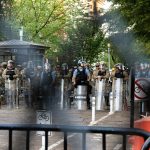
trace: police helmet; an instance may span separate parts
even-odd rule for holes
[[[78,63],[79,66],[86,64],[86,62],[82,60],[79,60]]]
[[[63,63],[61,66],[63,70],[66,69],[68,69],[68,67],[67,63]]]
[[[106,63],[104,61],[100,61],[100,65],[106,65]]]
[[[67,63],[64,63],[60,66],[64,67],[68,66]]]
[[[4,69],[5,68],[7,67],[7,62],[2,62],[1,65]]]
[[[60,68],[60,65],[56,65],[56,68]]]
[[[124,65],[120,63],[117,63],[117,65],[116,63],[114,67],[120,69],[118,70],[123,70],[123,67]]]
[[[12,60],[8,60],[8,64],[13,63],[15,62]]]
[[[22,66],[21,65],[17,65],[17,68],[22,68]]]
[[[43,69],[42,68],[42,66],[38,65],[37,68],[39,70]]]
[[[98,62],[94,65],[97,67],[101,66],[100,65],[100,63]]]
[[[100,67],[101,69],[105,69],[106,67],[106,63],[103,61],[100,62]]]

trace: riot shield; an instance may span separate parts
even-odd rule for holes
[[[78,85],[76,91],[75,100],[76,98],[77,104],[77,109],[80,110],[87,110],[87,86],[85,85]]]
[[[13,108],[15,104],[15,95],[16,97],[15,92],[16,89],[15,80],[11,80],[7,79],[9,80],[5,81],[5,91],[6,97],[7,107],[9,108]]]
[[[96,83],[96,94],[95,92],[96,96],[96,110],[104,110],[104,102],[105,104],[104,99],[105,85],[105,79],[101,79],[103,80],[97,80]]]
[[[122,111],[123,101],[123,79],[121,78],[116,78],[118,79],[113,79],[113,83],[112,90],[113,94],[114,106],[114,111]]]

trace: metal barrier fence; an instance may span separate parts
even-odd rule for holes
[[[106,150],[106,135],[110,134],[113,135],[121,135],[122,137],[122,150],[126,150],[127,148],[127,136],[132,135],[143,137],[146,142],[144,144],[142,150],[148,150],[148,149],[150,145],[150,133],[140,129],[134,128],[123,128],[109,127],[91,126],[74,126],[56,125],[45,125],[39,124],[41,125],[35,124],[24,124],[26,125],[20,124],[1,124],[0,126],[0,130],[5,130],[9,131],[9,135],[8,144],[9,150],[12,150],[12,143],[13,131],[26,131],[26,150],[30,150],[30,142],[31,138],[30,132],[33,131],[44,131],[45,133],[45,150],[48,150],[48,133],[49,131],[62,132],[64,133],[64,141],[63,146],[64,144],[64,150],[67,150],[67,139],[68,133],[82,133],[82,150],[86,150],[86,134],[89,133],[98,133],[102,134],[102,147],[100,147],[100,150]]]

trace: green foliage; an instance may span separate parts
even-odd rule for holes
[[[105,17],[106,17],[107,22],[109,22],[109,32],[111,33],[110,38],[111,41],[116,54],[125,62],[132,63],[130,62],[136,61],[140,58],[145,57],[150,54],[149,48],[150,42],[150,28],[149,24],[150,20],[150,1],[148,0],[137,0],[139,1],[133,0],[112,0],[114,7],[109,11]]]
[[[68,61],[74,60],[74,59],[77,60],[83,58],[88,62],[93,62],[98,60],[99,58],[99,54],[106,49],[106,42],[104,38],[104,36],[102,32],[99,28],[98,24],[96,24],[95,20],[85,20],[83,19],[82,21],[78,21],[77,25],[76,23],[76,28],[72,28],[72,30],[69,30],[67,31],[68,39],[62,42],[63,43],[59,46],[62,51],[61,55],[65,56],[65,60],[66,62],[68,58]],[[67,59],[66,57],[67,55],[68,57]],[[64,58],[63,56],[62,58]]]
[[[57,57],[59,57],[59,60],[62,61],[64,60],[71,61],[79,59],[82,57],[88,61],[88,62],[92,62],[98,60],[101,52],[107,50],[106,41],[104,40],[104,36],[99,28],[98,22],[94,18],[87,19],[82,12],[82,8],[80,2],[77,0],[19,0],[13,0],[11,7],[11,18],[9,21],[13,27],[19,29],[22,25],[27,36],[27,39],[37,43],[41,43],[45,45],[51,47],[45,52],[46,57],[49,57],[56,60]]]
[[[0,40],[4,40],[8,38],[9,35],[10,37],[10,29],[9,24],[8,26],[6,22],[7,18],[9,20],[11,17],[12,0],[0,0]]]
[[[31,41],[42,43],[53,48],[55,47],[58,42],[60,37],[61,37],[63,29],[65,25],[66,20],[66,16],[63,3],[65,1],[61,0],[53,0],[49,1],[45,0],[19,0],[21,1],[16,0],[13,4],[13,10],[12,8],[13,14],[13,16],[11,22],[17,26],[23,26],[25,31],[29,34],[28,35],[29,40],[33,40]]]
[[[24,28],[24,30],[27,34],[28,39],[37,43],[41,43],[46,45],[50,47],[45,53],[46,57],[55,57],[55,58],[62,53],[60,49],[59,50],[59,46],[61,42],[64,38],[65,32],[65,28],[66,28],[72,24],[74,23],[71,19],[71,14],[76,16],[78,12],[78,9],[74,7],[74,3],[79,1],[77,0],[26,0],[14,0],[13,6],[12,8],[13,16],[12,16],[10,21],[12,24],[12,26],[17,26],[15,27],[20,28],[22,25]]]

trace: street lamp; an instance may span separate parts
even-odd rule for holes
[[[108,68],[110,72],[110,44],[109,43],[107,44],[108,48]]]
[[[20,41],[23,41],[23,28],[22,26],[19,30]]]

